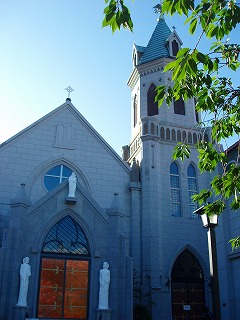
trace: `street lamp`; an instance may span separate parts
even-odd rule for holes
[[[207,215],[207,213],[205,213],[204,206],[203,206],[192,212],[201,216],[203,227],[208,229],[208,246],[209,252],[210,274],[210,283],[212,294],[213,311],[214,317],[215,320],[221,320],[220,299],[219,287],[218,272],[217,253],[216,244],[215,227],[217,226],[218,222],[218,217],[219,216],[214,213],[210,214],[212,215]]]

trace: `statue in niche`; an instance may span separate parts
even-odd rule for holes
[[[76,174],[73,171],[71,175],[68,179],[69,185],[69,192],[68,197],[75,197],[76,188],[77,178]]]
[[[99,278],[100,285],[99,294],[99,300],[98,309],[109,309],[108,303],[109,291],[110,277],[109,264],[106,262],[103,263],[103,267],[100,271]]]
[[[16,305],[19,306],[27,306],[27,297],[29,282],[29,278],[31,275],[31,267],[29,264],[29,257],[25,257],[24,259],[23,257],[23,263],[21,264],[20,271],[20,287],[18,301]]]

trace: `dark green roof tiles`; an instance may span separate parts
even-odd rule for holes
[[[136,46],[138,52],[143,52],[142,56],[139,62],[139,65],[142,64],[152,61],[153,61],[162,57],[168,57],[170,56],[169,51],[167,47],[167,40],[171,33],[172,33],[168,26],[166,24],[164,19],[160,17],[156,27],[148,43],[147,47],[146,47]]]

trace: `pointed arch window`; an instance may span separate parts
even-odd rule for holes
[[[172,216],[180,217],[181,215],[181,211],[180,192],[180,187],[179,174],[179,170],[177,164],[174,162],[173,161],[170,167],[170,179],[171,197],[171,206]]]
[[[176,56],[179,50],[179,45],[177,41],[175,40],[173,40],[172,43],[172,52],[173,56]]]
[[[189,204],[190,214],[192,218],[197,218],[199,217],[195,214],[192,213],[197,209],[197,203],[193,201],[192,196],[196,194],[197,192],[197,182],[196,171],[193,165],[191,163],[188,167],[187,171],[188,183],[188,192]]]
[[[42,251],[43,253],[62,254],[80,255],[89,256],[89,252],[90,252],[87,240],[82,230],[78,224],[69,216],[67,216],[54,225],[47,235],[44,241]]]
[[[185,279],[188,281],[192,281],[189,279],[196,279],[203,280],[203,272],[201,267],[198,261],[192,253],[187,249],[186,249],[179,255],[175,262],[173,266],[172,273],[172,280],[180,280],[180,281]]]
[[[138,117],[138,99],[137,95],[134,96],[133,111],[133,126],[135,127],[137,123]]]
[[[40,279],[38,301],[38,318],[64,319],[87,319],[88,309],[89,274],[90,250],[85,234],[78,224],[69,216],[67,216],[54,225],[48,233],[43,244],[41,258]]]
[[[180,99],[174,101],[174,113],[180,115],[185,115],[185,106],[184,101],[181,97]]]
[[[152,83],[148,90],[147,95],[148,114],[148,116],[150,116],[157,115],[158,113],[158,104],[159,103],[155,102],[156,92],[156,86],[153,84]]]

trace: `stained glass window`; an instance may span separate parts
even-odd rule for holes
[[[181,216],[181,203],[180,194],[179,175],[179,170],[177,164],[174,162],[173,161],[170,167],[170,178],[171,196],[171,207],[172,215],[175,216]]]
[[[198,218],[198,215],[192,213],[197,209],[197,203],[193,201],[192,196],[196,194],[197,192],[197,184],[196,171],[193,165],[191,163],[188,167],[187,171],[188,181],[188,194],[189,202],[190,214],[192,218]]]
[[[42,252],[45,253],[60,254],[58,253],[65,254],[73,254],[89,256],[89,248],[87,240],[82,230],[78,224],[69,216],[67,216],[54,225],[47,235],[44,242]]]

